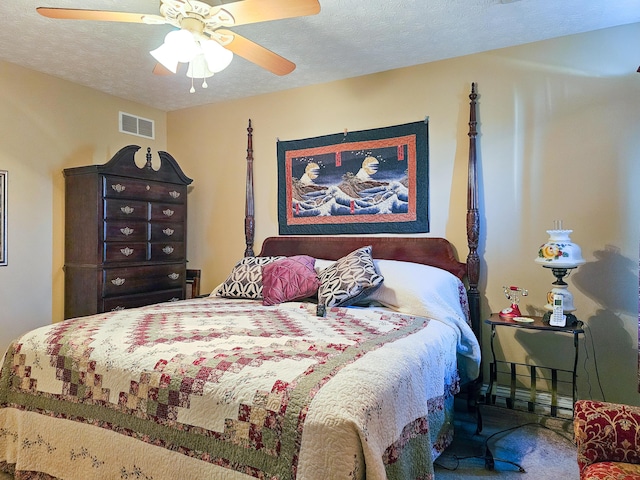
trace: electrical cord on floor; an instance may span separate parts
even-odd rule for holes
[[[494,470],[496,462],[506,463],[516,467],[520,473],[526,473],[526,471],[520,464],[506,459],[494,458],[491,451],[489,447],[489,442],[494,436],[508,433],[526,426],[533,425],[540,425],[534,422],[530,422],[499,431],[494,433],[486,438],[484,444],[485,452],[484,456],[485,464],[485,469],[490,470]]]
[[[485,469],[490,470],[494,470],[495,466],[495,460],[493,456],[491,451],[488,446],[485,446],[485,453],[484,457],[485,465]],[[519,466],[520,471],[525,471]]]
[[[582,327],[585,331],[585,340],[584,345],[585,353],[584,368],[587,378],[587,382],[589,386],[589,391],[588,398],[592,398],[591,391],[591,384],[587,368],[587,362],[589,359],[589,353],[587,347],[586,338],[587,332],[590,340],[593,353],[593,358],[596,377],[602,398],[603,401],[607,401],[606,400],[603,389],[601,384],[599,372],[597,359],[595,350],[595,346],[591,330],[585,322]]]
[[[445,466],[441,463],[437,461],[433,464],[450,471],[454,471],[458,469],[461,460],[472,459],[483,459],[484,461],[485,469],[494,471],[496,462],[506,463],[517,467],[520,473],[526,473],[526,470],[518,464],[509,460],[497,458],[494,457],[485,440],[484,455],[477,455],[461,457],[455,455],[451,455],[456,462],[455,467],[451,468]]]
[[[503,435],[524,427],[531,426],[535,426],[549,430],[555,433],[563,438],[573,445],[573,440],[546,426],[535,422],[529,422],[496,432],[487,437],[484,441],[484,455],[475,455],[460,457],[454,454],[450,456],[457,462],[453,468],[448,467],[437,461],[434,464],[446,470],[453,471],[458,470],[460,463],[460,461],[470,459],[483,459],[485,464],[485,469],[494,471],[496,463],[505,463],[516,467],[520,473],[526,473],[526,470],[522,466],[515,462],[508,460],[494,457],[489,446],[489,441],[494,437],[498,435]]]

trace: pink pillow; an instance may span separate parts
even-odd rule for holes
[[[308,297],[316,293],[319,286],[319,282],[314,268],[315,262],[315,258],[304,255],[286,257],[262,267],[263,301],[263,305],[275,305],[284,302]]]

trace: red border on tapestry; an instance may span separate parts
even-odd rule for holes
[[[416,139],[414,134],[400,137],[354,142],[349,142],[332,145],[313,147],[287,151],[285,155],[286,187],[286,212],[288,225],[331,224],[340,223],[383,222],[406,222],[415,221],[417,217],[416,210],[417,187],[416,174]],[[397,147],[403,154],[399,155],[400,160],[406,160],[401,156],[405,153],[402,147],[406,147],[406,156],[408,175],[408,213],[374,214],[359,214],[355,213],[351,216],[342,215],[338,216],[331,215],[327,216],[297,217],[293,214],[292,160],[303,157],[308,158],[334,153],[338,159],[342,151],[373,150],[390,147]]]

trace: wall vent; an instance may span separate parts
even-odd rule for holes
[[[154,121],[149,119],[144,118],[123,112],[119,112],[119,131],[121,132],[151,139],[155,139],[154,125]]]

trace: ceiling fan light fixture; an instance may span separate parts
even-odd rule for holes
[[[164,44],[173,51],[179,62],[184,63],[190,62],[194,57],[200,53],[200,47],[193,34],[187,30],[182,29],[169,32],[165,37]]]
[[[192,33],[187,30],[175,30],[170,32],[165,36],[164,43],[156,49],[149,52],[156,60],[173,73],[177,72],[178,63],[188,63],[194,58],[202,52],[199,44],[195,39]]]
[[[214,75],[214,72],[208,68],[208,64],[205,58],[204,54],[199,54],[190,62],[186,73],[187,77],[194,78],[208,78]]]
[[[217,73],[223,70],[229,66],[233,58],[233,53],[229,50],[225,48],[216,41],[214,40],[203,40],[200,44],[202,52],[208,68],[211,72]]]
[[[177,71],[179,61],[174,51],[164,43],[161,46],[154,50],[150,51],[150,54],[161,64],[168,70],[175,74]]]

